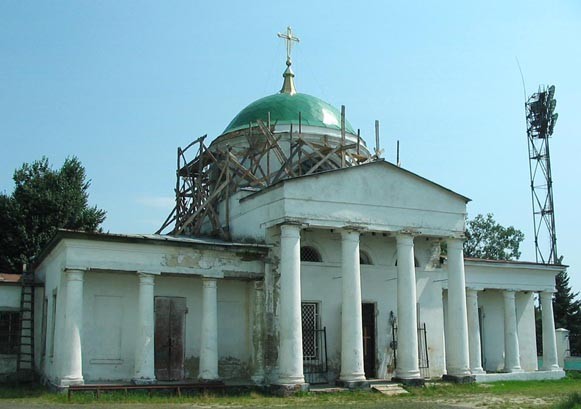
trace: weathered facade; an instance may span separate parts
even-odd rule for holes
[[[60,231],[35,266],[36,293],[35,312],[35,367],[45,380],[58,386],[107,381],[146,383],[191,379],[238,380],[296,388],[315,382],[338,382],[354,388],[373,378],[396,378],[405,382],[420,383],[424,378],[445,377],[456,381],[563,377],[564,373],[558,366],[551,298],[555,276],[563,266],[464,259],[463,252],[467,198],[380,158],[380,151],[371,152],[340,111],[314,97],[296,93],[289,56],[282,92],[255,102],[244,109],[212,144],[206,147],[201,139],[197,155],[191,162],[179,151],[176,207],[160,230],[171,229],[168,235],[124,235]],[[543,317],[543,368],[537,368],[534,304],[535,294],[541,294]],[[447,255],[441,255],[442,242],[447,244]]]

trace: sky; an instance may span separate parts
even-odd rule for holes
[[[233,117],[250,102],[281,89],[286,47],[276,35],[290,25],[301,42],[292,50],[297,91],[314,95],[336,106],[345,105],[348,120],[372,146],[375,119],[381,122],[381,147],[387,160],[394,162],[396,141],[400,140],[401,166],[473,199],[468,206],[469,217],[492,212],[499,223],[513,226],[525,232],[521,260],[535,260],[524,100],[542,85],[555,84],[559,117],[551,143],[551,152],[558,247],[576,291],[581,291],[581,253],[577,236],[579,231],[580,173],[581,131],[578,125],[581,90],[581,3],[577,1],[382,1],[157,1],[101,0],[54,1],[4,0],[0,3],[0,192],[13,192],[12,173],[23,164],[46,156],[56,168],[69,156],[78,156],[91,179],[90,203],[108,211],[103,230],[118,233],[154,233],[172,209],[175,181],[176,149],[207,133],[210,141],[220,134]],[[522,68],[526,93],[516,60]]]

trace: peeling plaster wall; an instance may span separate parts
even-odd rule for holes
[[[479,306],[482,310],[482,326],[481,330],[482,336],[482,347],[484,359],[483,366],[486,371],[495,372],[501,372],[504,368],[504,318],[503,297],[501,291],[495,290],[486,290],[478,293],[479,301]]]
[[[63,352],[61,350],[62,330],[64,326],[64,298],[66,294],[62,278],[62,273],[66,264],[67,252],[66,246],[61,241],[35,270],[37,280],[44,283],[44,298],[47,302],[47,321],[45,339],[42,339],[42,333],[37,326],[35,330],[36,364],[44,379],[57,385],[60,375],[60,358]],[[37,317],[42,317],[44,304],[36,302],[35,307],[35,322],[40,321]]]
[[[521,361],[521,367],[526,371],[533,371],[538,369],[538,364],[536,342],[535,312],[534,309],[534,295],[530,292],[520,292],[516,294],[516,308],[518,331],[519,345],[519,349]]]
[[[137,334],[138,278],[136,274],[90,272],[85,274],[84,294],[84,313],[82,342],[83,354],[83,375],[86,381],[130,380],[134,372],[135,339]],[[219,375],[225,379],[236,378],[249,378],[250,357],[251,359],[248,308],[248,282],[232,280],[218,280],[218,337]],[[185,297],[188,311],[186,315],[184,343],[186,378],[198,378],[200,342],[202,282],[200,277],[157,276],[155,280],[155,297]]]
[[[301,246],[307,245],[316,247],[322,255],[323,263],[301,262],[302,300],[319,303],[322,327],[326,327],[329,369],[328,381],[336,380],[340,372],[341,348],[341,241],[339,233],[314,229],[301,232]],[[389,370],[393,370],[392,350],[390,344],[393,338],[389,318],[391,310],[397,316],[397,276],[395,239],[378,234],[365,233],[361,236],[360,248],[369,254],[374,265],[361,265],[362,303],[374,303],[376,307],[376,370],[383,366],[387,366]],[[445,275],[439,265],[439,251],[434,255],[434,241],[416,237],[415,244],[416,257],[420,265],[416,270],[418,290],[417,294],[420,307],[420,321],[426,322],[430,360],[430,376],[441,376],[445,369],[443,349],[442,280]]]
[[[36,303],[37,325],[36,333],[37,363],[46,378],[57,385],[61,376],[60,367],[68,352],[62,350],[62,338],[64,323],[64,304],[66,293],[63,277],[65,267],[85,270],[82,343],[83,375],[86,382],[95,381],[130,380],[133,376],[138,298],[138,271],[155,274],[155,296],[186,297],[187,306],[185,343],[186,375],[191,378],[197,377],[200,342],[201,308],[201,273],[218,278],[218,346],[220,375],[225,377],[248,378],[251,361],[251,326],[249,316],[249,285],[263,275],[263,256],[253,250],[225,250],[218,246],[206,249],[178,246],[109,242],[98,240],[63,239],[37,269],[37,278],[45,281],[47,305],[47,330],[46,341],[42,340],[41,328],[42,302]]]

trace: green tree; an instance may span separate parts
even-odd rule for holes
[[[88,204],[88,189],[91,182],[86,180],[85,169],[76,157],[67,158],[61,168],[57,170],[52,169],[47,158],[43,158],[30,164],[25,164],[14,172],[13,179],[15,183],[14,191],[9,195],[0,192],[0,272],[20,272],[23,263],[31,264],[59,228],[90,231],[98,231],[105,218],[106,212]]]
[[[505,227],[497,223],[494,219],[493,214],[490,213],[485,216],[481,214],[477,215],[474,219],[468,221],[466,231],[467,239],[464,244],[464,252],[466,257],[500,260],[518,260],[521,254],[519,248],[521,243],[524,239],[524,234],[513,226]]]
[[[569,330],[572,335],[570,338],[570,343],[571,351],[577,355],[581,354],[581,300],[578,299],[579,292],[574,293],[569,282],[569,276],[565,270],[556,276],[556,292],[553,299],[553,304],[556,328],[564,328]]]

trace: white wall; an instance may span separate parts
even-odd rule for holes
[[[327,345],[330,370],[329,379],[335,379],[340,369],[341,339],[341,268],[340,259],[341,243],[339,234],[315,229],[301,232],[301,246],[306,245],[315,246],[321,253],[324,263],[301,262],[302,301],[320,302],[320,310],[323,326],[327,328]],[[392,310],[397,317],[397,276],[395,239],[378,234],[365,233],[361,238],[359,247],[370,255],[373,265],[361,265],[362,303],[376,303],[376,370],[379,370],[383,358],[387,358],[388,364],[392,362],[391,357],[393,351],[390,346],[392,334],[389,316]],[[420,307],[420,321],[426,323],[427,329],[431,376],[441,376],[445,370],[442,303],[442,270],[432,265],[432,242],[423,238],[415,238],[415,253],[420,265],[416,270],[417,280],[417,294]]]
[[[388,232],[410,230],[441,237],[463,234],[466,211],[466,203],[464,198],[400,168],[385,162],[376,162],[370,164],[286,180],[264,191],[242,198],[242,193],[231,199],[231,215],[230,224],[232,236],[238,240],[249,238],[259,240],[264,238],[264,228],[280,223],[287,219],[299,220],[307,225],[326,228],[341,227],[348,225],[358,225],[373,231]],[[349,186],[343,190],[337,186]]]

